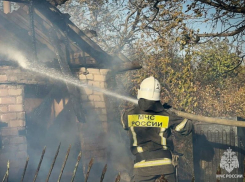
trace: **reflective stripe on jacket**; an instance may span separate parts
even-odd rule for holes
[[[171,163],[172,158],[170,150],[173,150],[173,143],[171,137],[171,130],[175,130],[183,135],[188,135],[192,130],[192,124],[186,119],[179,117],[170,111],[166,108],[159,104],[160,102],[142,100],[142,104],[149,104],[149,107],[142,106],[139,101],[139,105],[130,110],[123,113],[121,118],[122,124],[125,130],[129,131],[130,141],[130,145],[131,151],[136,157],[134,168],[137,173],[142,170],[151,174],[161,173],[164,171],[169,173],[173,172],[174,169]],[[150,173],[149,169],[154,168]],[[159,170],[156,169],[159,168]]]

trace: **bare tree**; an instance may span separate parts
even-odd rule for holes
[[[166,49],[170,49],[174,42],[179,42],[183,49],[187,45],[204,43],[215,37],[226,37],[235,45],[237,53],[243,58],[244,53],[245,25],[245,0],[228,0],[224,1],[216,0],[193,0],[189,1],[185,0],[176,1],[162,0],[74,0],[70,0],[59,9],[70,14],[74,22],[83,30],[106,51],[112,54],[120,54],[121,51],[128,55],[135,53],[134,49],[139,44],[146,47],[143,50],[146,54],[151,51]],[[203,32],[198,26],[201,22],[202,26],[208,26],[211,32]]]
[[[230,39],[237,44],[241,51],[244,45],[245,29],[245,0],[227,0],[223,1],[219,0],[198,0],[186,1],[184,0],[183,3],[187,3],[187,9],[184,13],[193,13],[193,22],[195,23],[200,22],[204,24],[208,25],[212,28],[210,32],[205,32],[199,33],[199,29],[195,31],[195,41],[198,42],[203,40],[205,41],[210,39],[214,37],[230,37]]]
[[[156,49],[156,44],[158,44],[159,40],[163,42],[167,45],[168,39],[173,35],[172,33],[181,27],[183,27],[182,21],[184,20],[184,15],[181,11],[181,4],[177,2],[158,0],[132,0],[126,1],[122,0],[118,1],[112,0],[96,0],[73,0],[60,7],[61,10],[70,14],[74,22],[82,29],[89,34],[92,34],[92,39],[108,52],[114,54],[118,54],[122,51],[125,53],[130,54],[133,47],[137,46],[137,43],[145,44],[145,51],[148,52],[153,49]]]

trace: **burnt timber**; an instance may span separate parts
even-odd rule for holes
[[[57,31],[58,37],[64,37],[67,35],[68,42],[71,50],[69,55],[70,59],[68,63],[71,68],[75,68],[84,66],[94,68],[103,68],[112,69],[115,67],[117,67],[116,71],[122,71],[117,68],[123,67],[123,71],[127,70],[138,69],[142,67],[137,63],[132,63],[124,56],[112,56],[106,53],[81,30],[77,27],[69,20],[70,16],[67,14],[63,14],[53,5],[46,1],[33,1],[34,13],[34,21],[36,38],[37,50],[37,55],[40,55],[40,49],[45,52],[49,52],[50,58],[55,58],[55,52],[52,44],[49,38],[48,31],[49,33],[50,28],[55,28]],[[30,19],[29,3],[28,1],[14,0],[21,6],[18,10],[11,13],[5,14],[2,12],[0,12],[0,19],[1,23],[0,28],[3,36],[2,38],[0,34],[0,41],[6,42],[6,37],[11,41],[18,42],[17,46],[18,44],[28,54],[30,54],[31,47],[30,26],[29,17]],[[56,61],[50,60],[45,60],[47,65],[51,65],[55,67],[59,67]],[[61,38],[60,45],[62,51],[65,52],[64,43]]]

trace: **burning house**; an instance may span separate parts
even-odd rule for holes
[[[139,64],[131,62],[121,54],[112,56],[103,51],[97,44],[90,39],[88,35],[73,24],[69,19],[69,15],[61,13],[56,6],[66,2],[66,0],[31,1],[25,0],[13,0],[13,2],[7,1],[0,1],[1,6],[0,17],[0,179],[4,176],[12,182],[23,180],[28,181],[56,181],[62,175],[62,181],[73,181],[75,176],[80,181],[87,177],[87,173],[94,162],[89,181],[99,180],[101,173],[103,178],[106,168],[102,172],[104,165],[110,161],[121,164],[121,169],[108,164],[108,169],[111,173],[110,180],[115,180],[117,172],[122,172],[126,167],[129,172],[133,161],[125,157],[127,148],[113,136],[118,136],[118,131],[113,128],[113,123],[120,119],[120,114],[112,101],[106,95],[106,88],[113,88],[116,73],[123,71],[140,68]],[[193,136],[194,173],[196,181],[210,181],[221,180],[216,175],[226,174],[226,170],[220,168],[220,159],[225,151],[230,147],[238,157],[240,168],[233,171],[234,174],[244,174],[244,131],[238,128],[226,126],[222,127],[214,125],[197,123]],[[113,156],[111,150],[112,146],[114,153],[119,152],[119,156]],[[14,3],[15,10],[11,9]],[[240,178],[232,181],[241,181]],[[10,167],[8,172],[8,163]]]
[[[95,162],[101,162],[105,164],[108,158],[107,153],[107,133],[109,132],[108,119],[115,110],[113,106],[108,103],[104,94],[87,88],[77,87],[69,83],[69,78],[76,78],[91,86],[104,89],[111,83],[107,79],[113,79],[113,73],[133,69],[138,69],[139,65],[130,63],[123,55],[113,56],[107,54],[82,31],[71,22],[68,14],[63,14],[55,7],[66,1],[36,1],[14,0],[18,10],[11,10],[11,1],[3,1],[3,9],[0,13],[0,138],[1,142],[0,157],[0,177],[4,176],[8,159],[10,163],[9,180],[13,181],[21,179],[27,157],[29,155],[29,163],[27,169],[26,179],[33,179],[36,172],[43,147],[48,146],[38,175],[43,182],[46,177],[57,148],[61,141],[61,147],[59,155],[61,161],[57,160],[56,165],[61,166],[67,150],[71,144],[71,156],[69,160],[73,160],[72,167],[74,168],[78,153],[82,151],[83,175],[80,170],[82,177],[86,172],[85,168],[92,157]],[[39,64],[49,69],[40,70],[41,74],[32,70],[21,66],[21,57],[26,57],[34,67]],[[72,177],[72,168],[63,173],[64,177]],[[53,70],[57,70],[58,75],[48,76]],[[57,169],[57,175],[61,169]],[[53,176],[56,181],[57,176]]]

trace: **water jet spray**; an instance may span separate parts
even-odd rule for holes
[[[33,63],[26,58],[21,52],[14,50],[9,49],[5,50],[0,49],[0,54],[4,55],[5,56],[10,60],[17,62],[19,66],[26,70],[37,73],[37,74],[60,81],[69,83],[78,87],[81,87],[90,89],[94,91],[100,92],[106,95],[110,96],[130,102],[136,104],[138,103],[137,99],[136,99],[126,96],[121,95],[95,86],[89,85],[86,83],[82,81],[68,75],[65,75],[58,71],[53,69],[48,68],[40,64]]]
[[[137,104],[139,100],[130,97],[121,95],[108,90],[93,86],[87,84],[75,78],[68,75],[65,75],[55,70],[39,65],[32,63],[21,53],[12,49],[4,49],[4,51],[3,51],[0,46],[0,54],[7,56],[10,60],[17,62],[22,68],[36,73],[43,76],[71,84],[76,86],[79,87],[87,88],[104,94],[110,96],[127,101],[132,102],[130,103]],[[203,122],[211,123],[215,124],[226,125],[232,126],[245,127],[245,122],[241,121],[237,121],[224,119],[221,119],[209,117],[187,113],[170,108],[172,109],[169,109],[177,115],[181,117],[198,121]]]

